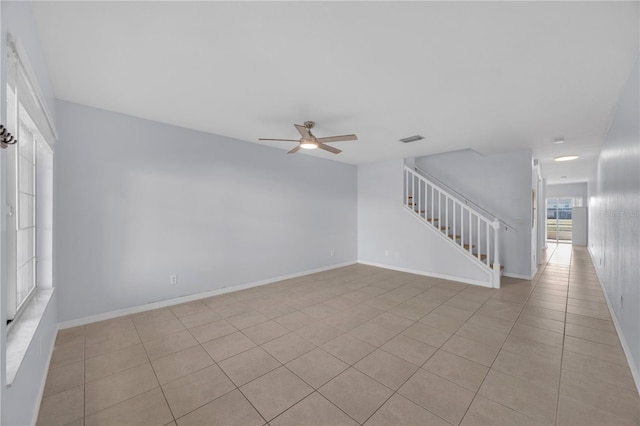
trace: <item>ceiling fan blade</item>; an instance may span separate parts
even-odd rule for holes
[[[351,135],[346,135],[327,137],[317,138],[317,141],[321,143],[331,142],[346,141],[350,141],[357,140],[357,136],[354,134],[349,134]]]
[[[318,143],[318,148],[328,151],[334,154],[338,154],[342,152],[341,150],[328,145],[322,144],[323,143]]]
[[[288,154],[292,154],[298,152],[301,148],[299,144],[298,146],[289,151]]]
[[[309,132],[309,131],[306,127],[302,125],[294,124],[294,125],[302,137],[307,139],[311,139],[312,137]]]
[[[272,139],[264,138],[260,138],[257,140],[264,141],[284,141],[299,142],[299,140],[283,139]]]

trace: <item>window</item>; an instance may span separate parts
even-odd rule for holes
[[[33,294],[36,287],[36,174],[37,167],[36,160],[38,133],[28,115],[22,108],[18,108],[22,110],[14,117],[10,117],[17,120],[17,132],[12,132],[19,142],[7,148],[7,172],[6,176],[7,202],[9,209],[9,216],[7,220],[8,250],[7,261],[9,285],[7,291],[7,320],[12,320]]]
[[[52,200],[50,188],[52,184],[52,156],[51,143],[54,133],[36,90],[32,85],[28,73],[15,45],[10,42],[8,52],[7,83],[6,91],[7,129],[19,141],[3,150],[7,164],[2,177],[5,182],[6,228],[6,300],[7,324],[17,319],[37,290],[38,286],[51,287],[52,281],[51,267],[47,266],[46,270],[39,265],[39,258],[42,253],[46,253],[45,257],[51,257],[51,231],[48,226],[52,218]],[[38,224],[47,224],[42,233]],[[49,258],[44,265],[50,265]],[[42,183],[44,191],[39,191]]]
[[[573,222],[572,221],[572,207],[581,207],[583,203],[583,197],[579,197],[550,198],[546,200],[547,204],[547,239],[557,241],[570,241],[572,237]]]

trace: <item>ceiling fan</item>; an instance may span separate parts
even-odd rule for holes
[[[272,139],[260,138],[257,140],[266,141],[283,141],[298,142],[298,145],[287,153],[291,154],[295,153],[302,149],[314,149],[319,148],[335,154],[340,154],[341,150],[325,144],[325,143],[329,142],[348,141],[357,140],[357,136],[355,134],[317,138],[311,133],[311,129],[315,126],[315,122],[311,121],[305,121],[303,125],[293,124],[302,137],[298,140],[288,139]]]

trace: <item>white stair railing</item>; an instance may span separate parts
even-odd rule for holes
[[[438,230],[441,235],[477,262],[491,274],[492,287],[500,288],[501,267],[500,262],[499,240],[500,220],[489,217],[481,213],[437,184],[405,166],[404,171],[404,207],[428,225]]]

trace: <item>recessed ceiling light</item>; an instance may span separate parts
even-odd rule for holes
[[[563,137],[558,137],[556,138],[555,138],[553,142],[555,143],[553,144],[561,144],[565,142],[565,138]]]
[[[400,139],[399,140],[400,142],[407,143],[413,142],[424,139],[424,137],[420,135],[416,135],[408,137]]]
[[[554,158],[554,161],[571,161],[576,159],[579,158],[577,155],[563,155],[565,156],[561,156]]]
[[[565,175],[561,176],[561,179],[566,179],[567,177],[568,176],[563,176]]]

